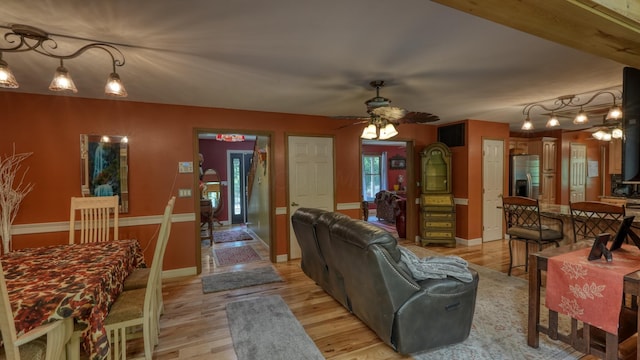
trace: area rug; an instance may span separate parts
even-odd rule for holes
[[[243,271],[237,271],[210,275],[202,277],[203,293],[209,293],[240,288],[264,284],[283,281],[279,274],[270,266]]]
[[[250,246],[239,246],[237,247],[231,247],[215,249],[213,251],[213,256],[217,266],[222,266],[238,264],[251,262],[261,260],[261,258],[254,249]]]
[[[227,304],[226,309],[234,347],[238,360],[279,360],[324,359],[323,355],[306,333],[303,327],[298,321],[282,298],[278,295],[273,295],[242,301],[234,302]]]
[[[420,360],[435,359],[502,359],[506,360],[515,359],[537,359],[541,360],[578,359],[584,355],[576,351],[568,345],[558,341],[552,341],[546,335],[540,334],[539,349],[531,348],[527,344],[528,282],[519,278],[510,277],[505,274],[479,266],[471,265],[479,274],[479,283],[474,318],[469,338],[461,343],[435,350],[411,355],[416,359]]]
[[[236,230],[222,230],[213,232],[213,239],[215,243],[221,243],[239,241],[253,240],[253,238],[246,230],[242,229]]]

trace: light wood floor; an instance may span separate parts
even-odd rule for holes
[[[277,294],[281,296],[327,359],[411,359],[398,354],[385,344],[370,330],[322,290],[301,271],[298,260],[273,264],[285,282],[208,294],[202,294],[201,277],[209,274],[261,267],[270,263],[265,260],[240,265],[221,267],[214,266],[210,248],[207,243],[202,249],[202,275],[183,278],[166,280],[163,288],[165,308],[161,321],[161,333],[159,343],[154,352],[154,359],[236,359],[226,316],[225,307],[227,303],[269,294]],[[478,246],[449,248],[431,246],[427,248],[441,253],[458,255],[471,262],[506,273],[508,264],[508,247],[505,241],[499,240]],[[259,240],[213,245],[217,247],[249,245],[254,247],[264,259],[268,259],[268,250]],[[423,249],[410,242],[400,241],[420,256],[425,256]],[[141,350],[141,343],[133,343],[130,348],[133,352]],[[514,275],[526,278],[526,274],[520,270],[514,270]]]

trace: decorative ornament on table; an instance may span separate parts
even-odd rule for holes
[[[20,169],[23,161],[33,154],[33,152],[16,154],[14,143],[13,153],[0,158],[0,236],[2,237],[3,253],[7,253],[12,251],[11,226],[16,216],[21,202],[26,195],[33,189],[34,185],[30,183],[25,184],[24,181],[28,168],[21,172]]]

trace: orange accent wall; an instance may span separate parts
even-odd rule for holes
[[[508,149],[509,125],[505,123],[498,123],[476,120],[465,120],[466,125],[465,138],[465,146],[450,148],[452,152],[452,186],[454,198],[468,199],[468,205],[456,205],[456,237],[469,240],[482,238],[482,139],[504,140],[505,166],[504,171],[506,180],[508,173]]]
[[[34,152],[24,165],[29,167],[25,181],[33,183],[36,187],[23,201],[14,224],[25,224],[69,221],[69,197],[80,196],[80,157],[79,134],[127,135],[129,139],[129,168],[130,212],[120,217],[160,215],[169,197],[176,194],[179,188],[194,188],[198,160],[195,151],[194,131],[198,129],[231,130],[249,134],[257,133],[270,135],[272,140],[270,155],[273,190],[272,208],[287,207],[286,168],[286,135],[334,136],[336,187],[336,203],[360,203],[360,135],[362,128],[355,125],[339,129],[353,121],[316,116],[183,106],[111,100],[101,100],[52,95],[34,95],[0,90],[0,107],[2,111],[2,130],[0,134],[0,154],[10,154],[14,143],[17,152]],[[165,269],[176,269],[196,266],[200,259],[195,257],[199,236],[199,221],[174,223],[165,258]],[[414,186],[420,175],[419,150],[435,140],[436,127],[429,125],[406,124],[398,127],[398,140],[415,142],[414,183],[407,186]],[[14,235],[14,248],[20,248],[67,243],[67,232]],[[145,250],[146,259],[151,259],[157,226],[146,225],[121,228],[121,238],[137,238]],[[289,219],[287,215],[275,215],[273,232],[276,255],[288,253]],[[196,198],[177,198],[174,214],[193,213],[199,206]],[[193,161],[196,171],[192,174],[177,174],[177,164],[181,161]],[[408,228],[408,236],[417,234],[416,206],[411,223],[415,225],[413,231]],[[359,210],[347,210],[348,216],[359,217]]]

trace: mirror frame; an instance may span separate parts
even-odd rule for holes
[[[129,206],[128,175],[128,136],[96,135],[80,134],[81,186],[82,196],[104,196],[119,195],[119,213],[127,213]],[[95,160],[95,153],[98,148],[106,150],[107,162],[103,170],[96,177],[94,168]],[[106,186],[107,192],[100,194],[95,193],[96,187]],[[116,191],[112,191],[115,185]],[[109,183],[114,184],[114,186],[107,184]]]

